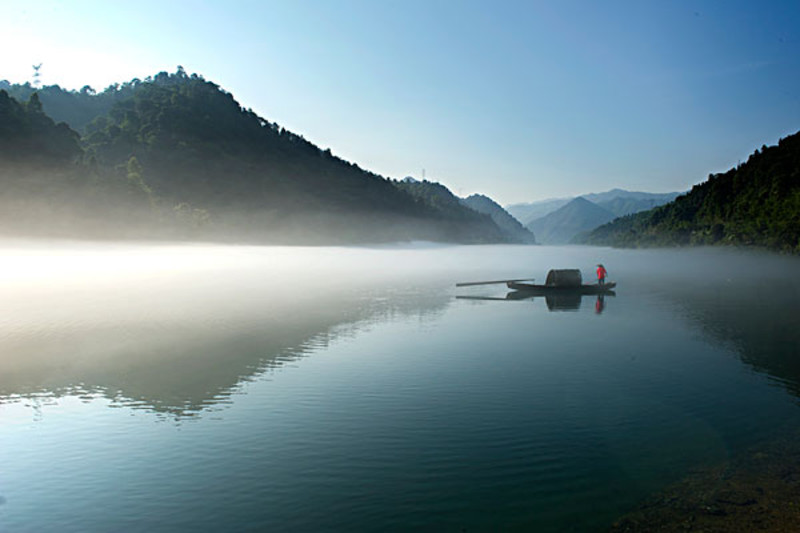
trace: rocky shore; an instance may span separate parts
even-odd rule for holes
[[[636,532],[724,532],[731,533],[761,531],[780,532],[797,532],[800,528],[800,433],[793,433],[755,448],[726,464],[695,472],[642,503],[639,508],[616,521],[610,529],[611,533]]]

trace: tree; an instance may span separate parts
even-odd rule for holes
[[[128,183],[136,194],[143,194],[147,199],[152,208],[155,206],[155,200],[152,189],[145,183],[143,176],[143,169],[136,156],[131,156],[126,165]]]
[[[44,114],[41,102],[39,96],[38,92],[33,92],[29,98],[27,104],[27,109],[31,112],[40,114]]]

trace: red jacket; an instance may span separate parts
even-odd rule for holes
[[[598,279],[603,279],[607,276],[607,272],[605,268],[601,266],[597,268],[597,275]]]

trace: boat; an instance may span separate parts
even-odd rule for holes
[[[576,269],[554,269],[549,271],[544,285],[524,282],[524,280],[508,280],[507,287],[512,290],[524,292],[530,294],[546,295],[553,294],[572,294],[579,295],[604,294],[610,292],[616,287],[616,283],[612,282],[591,284],[583,284],[580,270]]]
[[[506,299],[517,299],[535,296],[562,295],[573,295],[578,297],[582,295],[614,295],[613,289],[617,286],[617,282],[610,282],[590,284],[583,284],[580,269],[553,269],[548,272],[545,284],[534,284],[532,278],[522,279],[487,281],[457,283],[456,287],[504,283],[510,289],[518,292],[509,294]]]
[[[506,286],[511,290],[528,293],[532,296],[537,295],[564,294],[571,293],[583,295],[603,294],[611,292],[617,286],[616,282],[609,282],[602,284],[585,284],[569,286],[565,286],[548,284],[537,284],[509,281]]]

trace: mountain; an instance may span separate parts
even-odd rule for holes
[[[676,192],[663,194],[653,195],[649,198],[639,198],[620,196],[609,200],[601,201],[589,200],[612,213],[618,217],[649,210],[674,200],[680,193]]]
[[[651,209],[675,199],[680,193],[676,192],[664,193],[653,193],[630,191],[616,188],[609,191],[582,195],[584,199],[588,200],[619,216],[623,216],[628,214]],[[555,198],[529,203],[512,204],[506,207],[506,210],[527,226],[532,222],[564,206],[575,198]]]
[[[527,227],[531,222],[548,214],[562,207],[571,201],[573,198],[557,198],[528,203],[521,203],[508,205],[505,209],[510,214]]]
[[[77,135],[64,123],[57,124],[43,112],[42,105],[36,93],[24,104],[13,99],[4,91],[0,90],[0,159],[6,165],[14,163],[21,165],[27,163],[31,166],[69,165],[81,151]]]
[[[463,204],[480,213],[488,214],[498,226],[507,236],[511,242],[523,244],[535,244],[536,241],[533,233],[522,225],[517,219],[512,216],[504,209],[490,198],[479,194],[475,194],[461,200]]]
[[[593,229],[614,219],[615,215],[609,211],[589,201],[582,197],[578,197],[551,213],[530,223],[527,228],[535,234],[539,242],[545,244],[565,244],[570,242],[576,235]]]
[[[631,200],[652,200],[659,205],[670,201],[680,194],[679,192],[657,193],[652,193],[635,191],[631,191],[616,188],[602,193],[592,193],[583,195],[584,198],[599,205],[619,198]]]
[[[26,102],[35,92],[41,102],[43,111],[57,123],[64,122],[77,132],[84,133],[86,126],[96,118],[108,114],[115,103],[131,97],[142,80],[135,79],[124,84],[116,84],[112,85],[102,92],[98,93],[88,85],[83,87],[80,91],[68,91],[57,85],[47,86],[37,89],[29,83],[13,85],[4,80],[0,84],[0,89],[5,90],[13,98],[21,102]]]
[[[719,244],[756,246],[793,253],[800,253],[800,132],[780,140],[776,146],[763,146],[752,154],[746,162],[724,173],[710,175],[707,181],[693,187],[691,191],[654,210],[627,216],[596,229],[583,240],[590,244],[636,247],[653,246],[715,245]]]
[[[457,235],[463,233],[465,237],[469,235],[483,235],[486,242],[514,242],[492,219],[491,215],[478,212],[462,204],[462,201],[443,185],[426,180],[420,181],[407,178],[393,183],[398,189],[409,194],[420,202],[433,208],[442,218],[452,222],[451,232]]]
[[[470,243],[503,242],[508,240],[489,216],[478,214],[454,199],[444,206],[435,196],[421,195],[344,160],[240,106],[229,92],[195,74],[188,76],[180,67],[174,75],[163,72],[153,77],[112,86],[98,94],[86,86],[81,92],[66,91],[54,85],[35,92],[29,85],[5,85],[0,92],[0,184],[5,192],[0,196],[1,232],[8,234],[65,234],[78,237],[195,238],[213,240],[300,244],[320,244],[425,240]],[[28,95],[25,105],[8,94]],[[46,114],[50,111],[58,117],[55,121]]]

